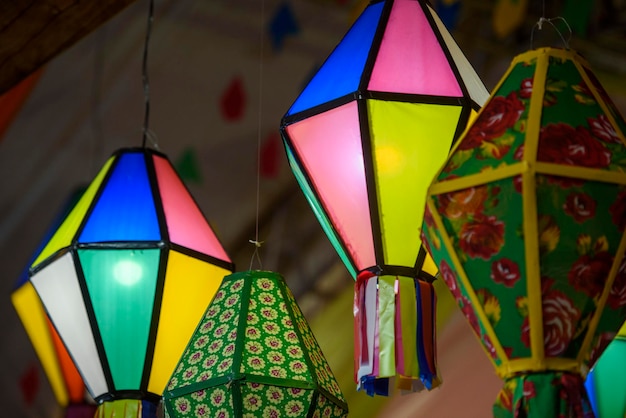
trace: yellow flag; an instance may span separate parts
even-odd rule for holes
[[[505,38],[517,29],[523,22],[527,13],[528,0],[498,0],[495,6],[493,14],[493,29],[497,37],[501,38]]]

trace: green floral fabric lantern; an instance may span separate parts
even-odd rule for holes
[[[454,295],[505,384],[494,407],[495,417],[593,416],[582,381],[590,367],[626,318],[626,139],[626,124],[584,60],[574,52],[543,47],[517,56],[474,122],[463,135],[429,188],[422,238],[438,266],[442,277]]]
[[[250,271],[226,276],[189,343],[164,393],[165,411],[171,417],[337,417],[347,416],[348,408],[340,389],[296,301],[280,275],[272,272]]]

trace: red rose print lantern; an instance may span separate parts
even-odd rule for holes
[[[505,384],[494,406],[494,417],[593,417],[583,383],[585,376],[626,318],[626,124],[584,60],[572,51],[543,48],[517,56],[474,122],[462,136],[429,188],[422,239],[439,268],[442,278],[449,287]]]
[[[164,393],[164,408],[167,417],[288,417],[341,418],[347,416],[348,408],[342,393],[301,311],[281,275],[265,271],[248,271],[230,275],[225,278],[192,337]]]

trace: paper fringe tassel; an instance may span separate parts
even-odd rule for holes
[[[354,342],[355,380],[358,390],[363,390],[370,396],[378,395],[389,396],[393,391],[394,386],[402,392],[418,392],[425,388],[429,390],[440,385],[441,381],[438,375],[436,366],[435,317],[436,295],[432,284],[418,279],[400,276],[377,276],[369,271],[363,271],[358,276],[355,284],[354,305]]]

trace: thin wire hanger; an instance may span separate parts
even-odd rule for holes
[[[90,122],[93,139],[93,144],[91,152],[91,163],[90,174],[97,173],[99,168],[97,165],[102,153],[102,145],[104,144],[102,122],[102,113],[101,109],[102,95],[103,72],[104,64],[104,49],[106,37],[106,27],[104,27],[95,33],[95,41],[93,59],[93,74],[91,86],[91,115]]]
[[[143,53],[142,72],[142,77],[144,97],[145,107],[142,138],[142,147],[146,149],[148,139],[154,148],[159,149],[157,137],[149,128],[150,104],[150,87],[148,69],[148,49],[151,36],[154,11],[154,0],[149,0],[149,8],[145,40]]]
[[[265,0],[261,0],[261,10],[260,17],[261,27],[259,39],[260,47],[258,80],[259,86],[258,118],[257,123],[257,162],[256,185],[256,202],[255,225],[255,238],[248,241],[255,246],[254,251],[251,257],[249,270],[252,270],[255,257],[259,264],[259,269],[262,270],[262,263],[259,251],[264,242],[259,240],[259,216],[260,194],[260,175],[261,153],[261,132],[262,114],[263,92],[262,84],[263,78],[263,65],[264,43],[265,41],[264,36],[263,25],[265,13]]]
[[[545,18],[545,0],[542,3],[542,15],[532,29],[530,37],[530,49],[534,49],[534,35],[535,29],[542,30],[544,24],[546,23],[552,26],[559,36],[564,45],[565,49],[570,49],[569,43],[572,37],[572,30],[566,19],[560,16],[552,18]],[[556,25],[552,22],[561,20],[566,26],[569,32],[569,36],[566,40],[563,35]]]

